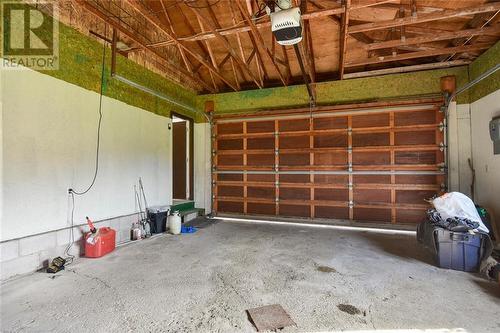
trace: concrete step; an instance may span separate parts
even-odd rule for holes
[[[194,201],[184,200],[178,200],[174,199],[171,207],[171,211],[178,211],[180,212],[192,209],[194,209]]]

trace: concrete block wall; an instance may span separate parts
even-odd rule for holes
[[[64,252],[70,241],[70,232],[71,228],[66,228],[36,235],[5,241],[0,243],[0,279],[3,281],[19,275],[33,272],[40,269],[45,268],[52,259],[58,256],[64,256]],[[96,227],[108,226],[116,230],[116,244],[122,244],[130,241],[130,231],[132,223],[137,222],[137,214],[133,214],[100,221],[94,223]],[[83,253],[83,235],[89,228],[85,226],[78,226],[73,228],[75,242],[70,253],[79,258]]]

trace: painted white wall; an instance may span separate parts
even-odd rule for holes
[[[461,104],[457,105],[456,102],[452,102],[448,110],[449,114],[448,133],[449,140],[448,144],[449,162],[449,181],[450,191],[458,191],[463,193],[470,197],[471,195],[472,173],[467,160],[471,158],[471,137],[470,114],[470,104]]]
[[[68,187],[81,190],[87,187],[92,178],[94,170],[99,97],[96,93],[37,72],[26,69],[21,71],[2,71],[1,103],[2,109],[2,191],[1,240],[16,238],[69,226],[68,217]],[[171,133],[168,129],[168,119],[112,99],[104,97],[99,171],[95,185],[87,195],[76,198],[75,223],[83,223],[86,215],[98,220],[136,212],[133,186],[142,177],[149,205],[170,204],[172,199],[172,186]]]
[[[498,192],[500,188],[500,155],[493,155],[493,143],[490,138],[489,133],[489,123],[492,118],[500,115],[500,90],[486,96],[471,104],[472,151],[474,168],[476,177],[475,190],[475,199],[481,205],[489,209],[491,213],[495,216],[497,227],[500,231],[500,202]]]
[[[195,206],[198,208],[204,208],[207,214],[211,212],[211,162],[210,139],[211,141],[210,132],[210,125],[207,123],[196,123],[194,127],[194,194]]]

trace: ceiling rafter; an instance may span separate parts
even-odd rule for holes
[[[367,59],[359,61],[348,62],[344,65],[347,67],[353,67],[374,64],[412,59],[428,57],[447,54],[460,53],[483,50],[492,46],[488,43],[482,43],[480,44],[470,45],[464,46],[444,48],[433,50],[429,50],[418,52],[405,53],[396,55],[384,56],[380,56]]]
[[[347,40],[349,25],[349,11],[350,13],[351,0],[343,0],[343,5],[345,9],[344,13],[342,15],[342,20],[339,39],[339,77],[341,81],[344,75],[345,69],[345,65],[346,61],[345,61],[347,50]]]
[[[213,88],[209,86],[206,82],[196,77],[187,71],[180,68],[170,60],[156,50],[147,46],[141,38],[134,33],[127,29],[122,26],[121,24],[104,13],[98,8],[97,8],[88,1],[84,0],[76,0],[79,5],[86,10],[96,17],[100,19],[109,24],[118,31],[136,43],[142,48],[147,50],[166,62],[170,71],[178,75],[183,76],[188,78],[192,81],[206,89],[211,92],[214,92]]]
[[[164,33],[167,37],[173,40],[176,45],[180,45],[184,50],[196,59],[212,72],[215,76],[221,80],[234,90],[237,91],[237,87],[232,83],[225,78],[217,69],[205,61],[205,59],[199,54],[183,44],[173,37],[171,33],[156,17],[152,16],[144,11],[145,8],[143,6],[138,0],[123,0],[128,4],[135,10],[143,16],[146,20],[152,24],[158,29]]]
[[[245,10],[240,2],[236,2],[244,18],[251,29],[251,31],[257,43],[257,45],[263,49],[265,55],[268,57],[276,71],[282,83],[283,83],[286,87],[287,83],[280,69],[274,59],[270,51],[265,44],[263,39],[256,27],[249,16],[245,14]]]
[[[179,41],[194,41],[215,38],[217,38],[217,34],[224,36],[251,31],[251,27],[247,24],[236,27],[232,27],[204,33],[200,33],[195,35],[183,37],[179,37]],[[302,20],[308,20],[342,14],[344,11],[344,7],[335,7],[333,8],[327,8],[306,13],[302,15]],[[351,11],[375,6],[386,3],[394,2],[397,0],[384,0],[370,3],[364,3],[360,5],[354,5],[351,7]],[[269,20],[254,24],[257,29],[263,29],[271,26],[271,22]],[[163,41],[149,45],[152,47],[164,46],[173,44],[173,41]],[[230,1],[233,3],[233,0]]]
[[[164,2],[163,0],[159,0],[160,3],[164,14],[165,19],[167,22],[171,31],[173,37],[177,39],[177,35],[166,7],[165,8]],[[191,73],[193,73],[191,66],[193,66],[192,65],[186,55],[183,48],[178,45],[177,44],[177,48],[185,65],[187,70]]]
[[[208,53],[209,58],[212,64],[217,71],[219,71],[219,67],[212,48],[208,40],[204,40],[206,41],[203,41]],[[203,23],[197,16],[197,21],[200,28],[202,32],[206,31]],[[214,76],[210,72],[211,79],[215,89],[219,90],[217,83],[215,80]]]
[[[455,38],[466,37],[477,35],[490,35],[494,36],[500,34],[500,26],[493,26],[495,27],[487,28],[469,29],[465,30],[449,32],[444,32],[437,34],[426,36],[415,37],[411,38],[407,38],[404,40],[393,40],[369,44],[364,47],[368,50],[374,50],[395,47],[428,43],[446,40],[450,40]]]
[[[262,86],[249,69],[244,60],[241,59],[230,43],[228,39],[224,36],[217,32],[216,28],[209,20],[204,17],[198,8],[190,7],[190,8],[200,21],[202,21],[204,25],[208,27],[222,42],[224,46],[235,60],[237,63],[245,72],[256,84],[260,89]]]
[[[307,60],[308,72],[311,82],[314,83],[316,82],[316,70],[315,65],[313,45],[312,38],[312,34],[309,20],[304,21],[304,27],[305,39],[303,45],[304,52],[306,60]],[[308,13],[308,2],[309,1],[305,0],[301,2],[301,13]]]
[[[388,20],[368,23],[349,27],[349,34],[360,32],[363,32],[390,28],[405,25],[410,25],[458,17],[500,10],[500,2],[496,2],[494,3],[459,9],[449,9],[435,12],[428,14],[417,15],[417,17],[408,17]]]

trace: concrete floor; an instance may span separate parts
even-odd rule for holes
[[[280,303],[298,325],[282,331],[287,332],[400,329],[463,329],[467,332],[500,332],[500,287],[473,274],[440,269],[433,266],[412,236],[279,225],[220,222],[192,234],[179,236],[165,235],[122,247],[102,259],[81,259],[56,276],[38,273],[4,283],[1,288],[1,331],[110,332],[143,331],[152,332],[255,332],[244,311],[249,308]]]

